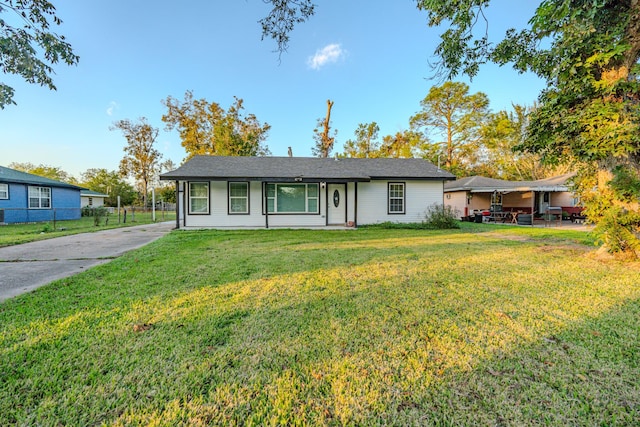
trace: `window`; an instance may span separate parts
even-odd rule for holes
[[[209,184],[205,182],[189,182],[189,214],[209,214]]]
[[[39,187],[31,186],[28,188],[29,204],[29,209],[47,209],[51,208],[51,188],[47,187]]]
[[[318,204],[319,193],[318,184],[267,184],[267,205],[268,213],[308,213],[315,214],[319,213],[319,202]]]
[[[88,200],[88,206],[93,206],[93,201],[92,197],[89,197]]]
[[[9,188],[8,184],[6,184],[0,183],[0,199],[9,199]]]
[[[405,183],[388,183],[388,214],[405,214]]]
[[[228,192],[229,196],[229,214],[249,214],[249,190],[247,182],[229,182]]]

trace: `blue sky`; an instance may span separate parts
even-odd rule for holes
[[[117,170],[125,142],[120,132],[108,130],[115,120],[145,117],[160,130],[156,148],[178,165],[186,157],[177,132],[166,132],[161,117],[165,110],[160,101],[170,95],[182,100],[186,90],[192,90],[195,98],[204,98],[228,109],[235,96],[244,99],[245,112],[255,114],[261,123],[269,123],[272,127],[266,143],[274,156],[285,156],[290,145],[295,156],[310,156],[317,119],[325,116],[327,99],[333,100],[332,125],[338,132],[335,151],[340,151],[359,123],[378,122],[381,136],[408,129],[408,119],[420,109],[420,102],[438,81],[431,80],[434,51],[443,28],[428,28],[425,14],[416,9],[414,0],[383,1],[379,0],[318,1],[316,16],[293,31],[288,51],[279,58],[272,40],[261,41],[261,29],[257,21],[269,12],[262,0],[190,1],[94,0],[90,1],[60,0],[54,2],[64,23],[55,31],[66,36],[81,59],[75,67],[55,66],[57,92],[23,82],[14,76],[0,75],[0,79],[15,88],[17,105],[0,110],[0,166],[22,161],[59,167],[77,177],[90,167]],[[473,81],[463,78],[473,92],[483,91],[489,96],[492,110],[510,109],[512,102],[531,106],[545,84],[534,76],[518,74],[510,68],[485,65]],[[508,27],[523,27],[532,15],[537,2],[494,0],[488,11],[490,36],[500,38]]]

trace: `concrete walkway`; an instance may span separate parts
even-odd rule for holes
[[[81,272],[91,267],[108,262],[126,252],[143,246],[163,236],[176,226],[174,221],[111,229],[102,231],[66,236],[24,244],[0,248],[0,302],[15,296],[29,291],[58,279],[64,278]]]

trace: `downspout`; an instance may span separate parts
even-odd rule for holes
[[[267,229],[269,228],[269,224],[268,217],[269,216],[268,209],[268,205],[267,188],[268,182],[264,181],[266,182],[263,182],[263,194],[264,202],[263,200],[265,211],[265,228]]]

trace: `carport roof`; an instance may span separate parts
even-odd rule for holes
[[[572,173],[544,179],[531,181],[511,181],[488,178],[480,176],[467,177],[462,179],[445,183],[443,192],[467,191],[479,193],[484,192],[507,192],[518,191],[522,192],[531,191],[552,191],[556,192],[565,191],[569,191],[567,183],[575,174]]]
[[[289,181],[368,181],[375,179],[454,180],[454,175],[437,167],[424,159],[370,158],[337,158],[272,157],[195,156],[177,169],[161,175],[160,180],[190,180],[201,179],[224,180]]]

